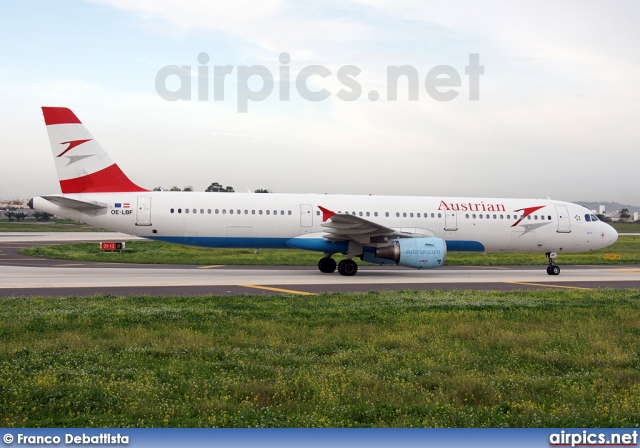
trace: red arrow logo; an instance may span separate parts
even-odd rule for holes
[[[83,140],[77,140],[65,142],[61,142],[60,144],[69,144],[69,146],[60,154],[56,157],[61,157],[66,153],[72,149],[86,142],[91,141],[91,139],[85,139]]]

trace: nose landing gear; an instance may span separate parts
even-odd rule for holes
[[[546,253],[546,256],[548,260],[549,264],[547,268],[547,274],[550,275],[559,275],[561,270],[559,266],[555,264],[555,258],[557,257],[557,253],[553,252],[549,252],[551,253]]]

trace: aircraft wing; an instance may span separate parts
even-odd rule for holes
[[[369,220],[356,216],[348,214],[338,214],[321,206],[318,206],[323,214],[323,222],[321,225],[325,230],[323,236],[326,240],[334,242],[351,240],[363,245],[387,245],[389,240],[400,238],[408,238],[420,236],[414,233],[401,231],[381,225]]]

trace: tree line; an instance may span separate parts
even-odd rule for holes
[[[212,182],[205,190],[205,192],[221,192],[234,193],[235,191],[232,186],[224,186],[218,182]],[[193,187],[189,185],[181,189],[180,187],[174,186],[169,189],[165,189],[161,187],[155,187],[152,191],[183,191],[190,192],[194,191]],[[260,188],[255,190],[254,189],[254,193],[271,193],[271,191],[267,189]]]

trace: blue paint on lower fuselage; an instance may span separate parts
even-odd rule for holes
[[[346,241],[336,242],[330,242],[320,238],[251,238],[235,237],[237,238],[217,237],[187,236],[151,236],[150,239],[171,243],[185,245],[214,248],[273,248],[277,249],[294,248],[315,251],[341,253],[347,251],[348,245]],[[451,241],[446,241],[447,251],[484,252],[485,248],[483,244],[477,241],[453,240]]]
[[[459,240],[446,240],[447,251],[453,252],[457,251],[470,252],[485,252],[485,246],[481,243],[477,241]]]

